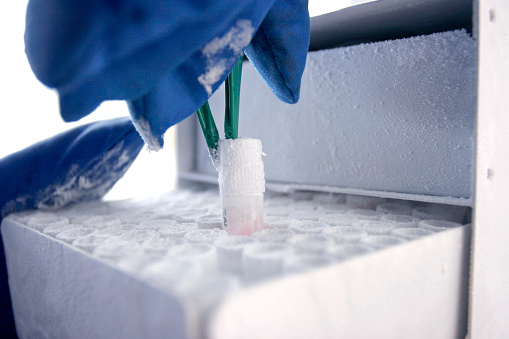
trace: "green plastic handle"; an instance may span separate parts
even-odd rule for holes
[[[225,120],[224,124],[225,136],[226,139],[234,139],[238,138],[239,103],[240,99],[240,93],[243,58],[243,54],[236,63],[225,82],[226,86],[225,93]]]
[[[210,152],[212,153],[217,150],[217,145],[219,138],[219,134],[209,107],[208,101],[206,101],[197,111],[196,113],[198,117],[204,136]]]

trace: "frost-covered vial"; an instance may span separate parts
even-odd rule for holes
[[[255,231],[262,229],[264,226],[263,213],[263,197],[265,189],[265,183],[264,170],[262,158],[262,145],[259,139],[240,138],[238,139],[224,139],[220,140],[218,145],[220,158],[219,173],[219,184],[222,203],[224,229],[231,235],[250,235]]]

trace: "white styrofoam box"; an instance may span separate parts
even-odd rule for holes
[[[15,317],[17,333],[20,338],[161,338],[171,336],[175,338],[185,337],[186,331],[181,306],[174,296],[168,295],[100,261],[46,235],[34,231],[7,219],[2,223],[2,232],[8,258],[9,284]]]
[[[225,300],[216,311],[210,323],[210,338],[234,338],[464,338],[466,333],[468,257],[469,247],[469,231],[467,227],[461,227],[416,241],[359,257],[345,262],[303,274],[288,277],[246,290]]]
[[[264,159],[267,184],[279,183],[291,188],[301,188],[380,196],[465,205],[471,204],[476,88],[476,41],[463,30],[402,39],[313,52],[309,52],[306,68],[303,76],[300,101],[294,105],[287,105],[277,99],[248,62],[244,64],[240,106],[239,136],[262,139],[266,155]],[[204,140],[195,118],[191,118],[179,125],[179,176],[185,179],[215,181],[216,172],[211,163]],[[217,125],[222,127],[224,107],[224,91],[218,90],[209,100]]]
[[[465,331],[469,227],[443,221],[451,227],[415,234],[421,238],[411,241],[393,234],[373,235],[362,229],[389,222],[372,220],[356,223],[359,237],[330,237],[330,229],[337,227],[323,222],[290,218],[290,223],[276,223],[273,233],[227,239],[225,231],[218,229],[197,229],[196,224],[188,222],[193,213],[200,221],[206,206],[212,206],[211,214],[220,207],[215,203],[220,197],[216,190],[215,195],[208,192],[174,192],[150,201],[126,201],[83,204],[51,213],[35,211],[12,215],[4,219],[2,229],[17,331],[21,338],[41,337],[104,338],[117,337],[172,338],[329,337],[365,337],[375,333],[388,337],[422,336],[445,337],[464,335]],[[289,210],[299,210],[305,201],[313,202],[314,195],[277,196],[268,192],[267,205],[285,202]],[[61,233],[55,234],[54,220],[86,221],[95,214],[94,220],[104,220],[103,224],[81,225],[74,222],[72,229],[62,228]],[[341,211],[348,222],[354,216],[362,216],[360,209],[349,209],[337,195],[335,212]],[[311,227],[293,227],[316,233],[296,234],[288,229],[296,222]],[[109,220],[117,220],[117,225],[102,228]],[[342,214],[330,214],[335,223]],[[167,232],[177,226],[181,232]],[[281,238],[281,230],[289,233]],[[180,218],[186,210],[187,218]],[[149,220],[140,221],[140,215]]]

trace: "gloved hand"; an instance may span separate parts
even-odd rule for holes
[[[47,209],[62,207],[71,203],[97,199],[101,197],[122,177],[136,157],[143,146],[143,142],[127,117],[80,126],[6,157],[0,160],[0,220],[11,212],[37,208]],[[15,333],[8,287],[2,239],[0,235],[0,326],[3,338],[15,337]]]
[[[101,197],[122,177],[136,157],[143,146],[143,142],[135,130],[129,118],[118,118],[80,126],[38,143],[21,151],[10,155],[0,160],[0,209],[2,218],[12,212],[36,208],[47,209],[63,207],[70,203],[97,199]]]
[[[246,46],[246,53],[255,67],[278,97],[289,104],[298,101],[301,79],[309,44],[309,17],[306,0],[265,0],[211,1],[189,0],[128,0],[122,1],[100,0],[30,0],[28,7],[25,38],[27,55],[34,72],[43,83],[58,90],[62,117],[67,121],[77,120],[90,113],[104,100],[128,100],[132,119],[140,133],[151,149],[158,150],[163,144],[162,136],[167,129],[196,111],[224,80]]]

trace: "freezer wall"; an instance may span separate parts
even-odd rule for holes
[[[340,192],[355,190],[373,195],[385,192],[395,192],[415,196],[451,198],[462,204],[468,204],[471,196],[476,94],[476,42],[464,29],[429,35],[319,51],[309,53],[306,68],[303,77],[300,102],[289,106],[277,100],[248,61],[244,65],[241,96],[240,135],[262,139],[265,156],[266,181]],[[193,116],[180,127],[180,176],[185,178],[187,174],[204,174],[212,177],[217,175],[211,164],[204,141]],[[211,108],[221,132],[224,112],[224,90],[219,89],[210,99]],[[185,158],[185,148],[196,147],[196,158]]]

